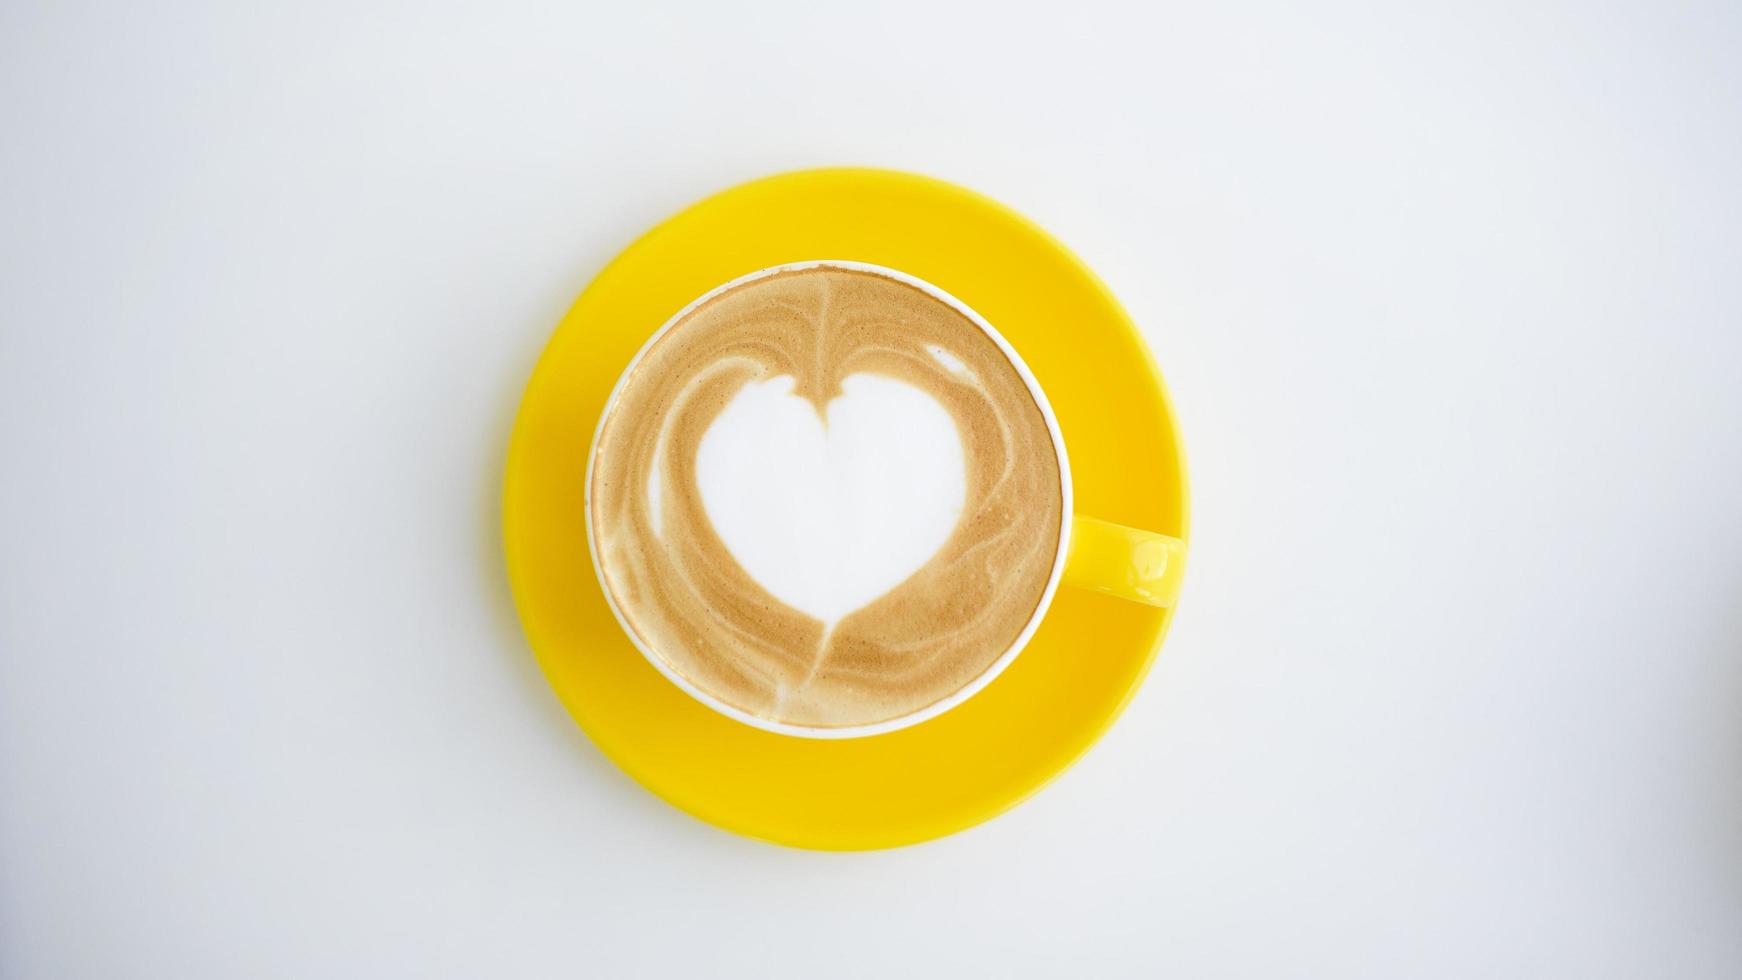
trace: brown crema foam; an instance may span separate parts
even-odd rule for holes
[[[815,728],[856,727],[908,716],[952,695],[979,677],[1017,640],[1041,601],[1057,555],[1063,508],[1060,465],[1045,417],[1014,365],[992,339],[957,309],[912,285],[870,272],[825,266],[780,272],[731,288],[689,311],[647,350],[624,383],[597,440],[591,479],[593,540],[607,589],[634,634],[676,673],[723,703],[769,721]],[[795,394],[823,408],[842,392],[841,380],[863,372],[907,382],[935,398],[956,421],[966,464],[966,494],[961,520],[939,551],[907,579],[832,626],[776,600],[744,570],[714,532],[697,489],[696,460],[699,442],[722,410],[746,384],[791,375]],[[660,465],[658,530],[646,495],[653,466]]]

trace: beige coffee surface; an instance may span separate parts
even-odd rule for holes
[[[675,672],[721,701],[771,721],[822,728],[873,724],[911,714],[959,691],[982,673],[1015,642],[1042,598],[1056,556],[1063,509],[1059,465],[1045,418],[1016,369],[988,336],[954,308],[911,285],[866,271],[824,267],[778,273],[729,289],[686,314],[648,350],[625,383],[600,435],[592,468],[592,534],[607,588],[633,632]],[[930,394],[955,418],[966,463],[966,495],[961,521],[934,557],[882,596],[830,625],[783,604],[743,570],[713,530],[696,487],[697,447],[715,418],[745,385],[788,375],[795,379],[794,392],[823,410],[847,377],[863,373],[897,379]],[[653,466],[659,465],[659,522],[653,520],[647,490]]]

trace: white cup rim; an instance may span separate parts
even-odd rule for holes
[[[583,503],[583,520],[594,571],[607,604],[625,635],[655,669],[693,698],[721,714],[758,729],[779,734],[824,740],[866,737],[902,730],[939,716],[969,699],[994,681],[1025,648],[1050,607],[1061,579],[1069,544],[1073,511],[1073,489],[1070,466],[1057,418],[1040,385],[1018,353],[988,321],[966,303],[932,283],[896,269],[854,260],[816,259],[780,264],[744,274],[706,291],[667,319],[648,339],[626,365],[607,398],[588,450]],[[691,311],[726,291],[769,276],[816,268],[838,268],[883,276],[916,288],[956,309],[982,330],[997,346],[1015,368],[1044,417],[1058,460],[1062,504],[1059,537],[1050,574],[1034,611],[1011,645],[977,677],[946,697],[909,714],[873,724],[825,728],[796,725],[764,719],[720,700],[679,674],[642,639],[618,605],[604,573],[593,529],[592,510],[593,469],[600,438],[626,382],[651,348]]]

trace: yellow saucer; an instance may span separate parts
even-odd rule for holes
[[[1056,409],[1067,447],[1079,513],[1185,538],[1187,509],[1183,456],[1159,374],[1134,326],[1105,287],[1065,248],[1023,217],[978,194],[930,178],[876,169],[824,169],[785,174],[744,184],[704,200],[650,230],[603,270],[564,316],[529,382],[516,420],[505,475],[504,531],[508,572],[524,629],[548,679],[574,718],[605,753],[640,783],[683,811],[730,830],[790,846],[839,850],[900,846],[942,836],[987,820],[1021,801],[1064,770],[1104,732],[1143,680],[1172,612],[1065,588],[1026,649],[995,682],[957,708],[912,728],[868,738],[826,741],[771,734],[728,719],[689,697],[648,664],[613,620],[595,577],[582,524],[583,477],[590,441],[609,391],[634,352],[670,315],[710,288],[756,269],[808,259],[849,259],[893,267],[938,285],[984,315],[1023,356]]]

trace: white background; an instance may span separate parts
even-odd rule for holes
[[[0,16],[0,977],[13,978],[693,976],[1738,977],[1742,969],[1742,18],[1735,4],[1055,5],[1033,15],[1005,6],[547,4],[38,4],[11,0]],[[664,806],[615,770],[569,723],[519,636],[499,556],[498,483],[512,411],[543,341],[591,274],[641,231],[697,197],[771,171],[838,162],[902,167],[957,180],[1023,209],[1088,259],[1140,320],[1175,392],[1195,479],[1195,558],[1182,609],[1155,673],[1112,733],[1073,771],[1018,811],[954,838],[895,852],[837,856],[785,850],[724,834]]]

